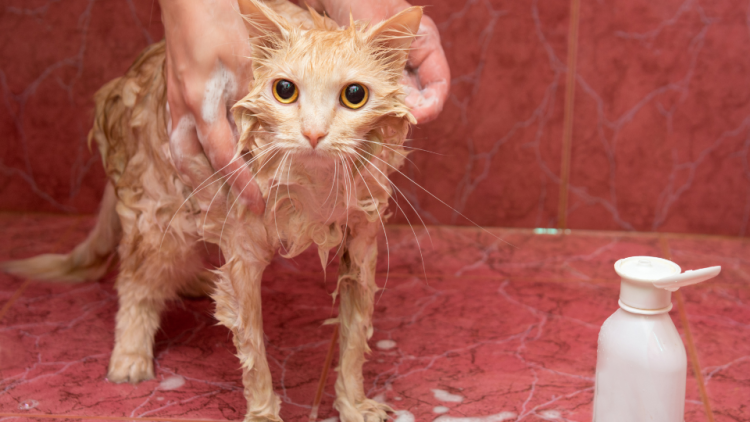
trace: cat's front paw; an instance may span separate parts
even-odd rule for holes
[[[111,357],[107,377],[110,382],[121,383],[128,382],[134,384],[154,378],[153,361],[151,357],[144,354],[132,353],[126,353],[114,351]]]
[[[336,399],[335,408],[339,411],[341,422],[385,422],[388,418],[388,412],[393,412],[392,408],[386,404],[377,402],[370,399],[366,399],[357,405],[353,405],[345,399]]]

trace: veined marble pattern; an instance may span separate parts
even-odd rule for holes
[[[747,163],[750,134],[750,30],[747,0],[613,1],[581,2],[570,179],[560,176],[570,3],[546,0],[511,2],[487,0],[419,0],[438,24],[452,72],[452,89],[443,113],[437,121],[414,128],[412,146],[433,152],[416,151],[401,175],[394,178],[404,197],[393,207],[395,223],[420,223],[415,211],[429,224],[529,227],[556,227],[561,183],[569,183],[568,226],[572,228],[711,233],[745,236],[750,216],[750,168]],[[97,207],[104,181],[97,156],[87,150],[85,138],[91,123],[92,93],[108,80],[122,74],[143,47],[163,36],[156,0],[7,0],[0,8],[0,92],[3,100],[0,111],[0,209],[90,213]]]
[[[699,383],[689,365],[685,422],[750,420],[746,399],[750,394],[750,308],[747,301],[750,281],[746,242],[732,239],[574,231],[566,235],[542,235],[527,230],[495,229],[488,233],[472,228],[435,228],[413,232],[406,226],[388,226],[388,243],[381,237],[378,282],[384,288],[374,313],[375,332],[370,344],[373,351],[364,367],[367,396],[386,401],[396,409],[395,421],[466,422],[477,416],[482,421],[591,421],[597,336],[601,323],[617,309],[618,281],[612,267],[616,259],[634,255],[670,255],[685,269],[718,264],[725,268],[718,279],[682,290],[683,303],[676,302],[672,316],[688,347],[695,350],[707,395],[702,397]],[[99,282],[73,285],[28,282],[0,275],[0,280],[0,375],[0,420],[27,420],[38,414],[61,418],[92,417],[144,420],[240,420],[244,409],[238,364],[228,330],[215,324],[209,299],[185,300],[169,306],[156,340],[156,379],[135,386],[110,384],[104,378],[113,340],[113,325],[117,304],[112,273]],[[276,389],[283,399],[282,415],[286,421],[307,421],[333,328],[321,324],[338,312],[331,299],[336,268],[328,268],[326,280],[313,250],[293,260],[276,259],[264,274],[263,308],[267,347]],[[78,217],[0,215],[0,260],[23,257],[43,252],[69,250],[91,228],[92,218]],[[332,370],[325,392],[318,420],[335,420]],[[688,341],[679,311],[684,309],[693,342]],[[706,402],[714,419],[707,417]]]

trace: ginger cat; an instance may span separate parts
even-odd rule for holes
[[[267,202],[265,215],[259,217],[243,208],[217,171],[195,187],[179,176],[170,157],[169,136],[179,136],[183,122],[168,122],[166,97],[164,41],[146,49],[124,76],[107,83],[96,95],[96,118],[88,139],[97,143],[109,178],[96,226],[87,239],[67,255],[46,255],[4,264],[5,271],[42,279],[76,282],[102,277],[115,256],[121,262],[116,284],[119,299],[114,346],[107,375],[111,381],[136,383],[153,377],[153,341],[165,303],[181,294],[209,293],[216,304],[215,318],[232,331],[242,367],[247,410],[245,421],[279,421],[280,400],[274,392],[263,340],[260,285],[262,273],[277,250],[291,258],[316,243],[324,267],[333,248],[341,261],[335,295],[340,296],[340,356],[335,405],[343,421],[383,421],[389,408],[364,397],[362,369],[372,327],[378,230],[382,224],[392,190],[387,176],[401,165],[405,156],[402,146],[413,118],[404,103],[404,94],[399,83],[422,15],[421,7],[407,9],[381,24],[371,26],[358,21],[343,29],[327,18],[284,1],[262,3],[255,0],[238,1],[251,33],[253,82],[248,95],[231,108],[238,131],[237,157],[251,168]],[[218,244],[227,262],[214,272],[202,268],[199,250],[203,241]],[[193,159],[207,163],[205,155]]]

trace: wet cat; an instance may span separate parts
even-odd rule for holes
[[[216,303],[216,319],[232,331],[242,367],[248,421],[279,421],[280,400],[274,393],[263,340],[260,285],[262,273],[277,250],[291,258],[315,243],[324,267],[332,249],[341,259],[336,294],[339,298],[340,354],[335,406],[343,421],[386,420],[388,407],[364,397],[362,369],[372,327],[377,237],[392,191],[387,175],[401,166],[405,156],[403,144],[413,118],[405,104],[400,83],[410,45],[420,25],[421,7],[410,8],[375,26],[356,21],[341,29],[327,18],[284,2],[261,3],[255,0],[238,1],[253,37],[252,82],[249,93],[231,109],[238,130],[237,155],[252,171],[267,203],[265,215],[259,217],[245,209],[218,173],[203,175],[205,181],[194,187],[177,174],[170,155],[169,137],[179,135],[182,122],[170,122],[166,111],[165,48],[163,41],[146,49],[126,73],[103,87],[96,95],[96,116],[89,140],[97,143],[109,178],[96,225],[88,238],[68,255],[47,255],[4,264],[5,271],[42,279],[76,282],[102,277],[115,257],[121,262],[115,286],[119,297],[114,346],[107,375],[111,381],[136,383],[153,377],[153,341],[165,303],[179,294],[209,293]],[[214,272],[202,268],[199,250],[202,240],[219,245],[227,262]],[[194,157],[195,168],[210,168],[204,155]]]

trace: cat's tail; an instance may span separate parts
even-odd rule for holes
[[[8,273],[34,279],[74,283],[98,279],[106,273],[112,264],[114,252],[121,235],[121,228],[119,218],[115,210],[117,199],[112,184],[108,182],[100,207],[97,223],[84,242],[80,244],[69,254],[45,254],[27,259],[7,262],[0,264],[0,269]]]

